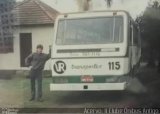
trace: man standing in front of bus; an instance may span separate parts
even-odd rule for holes
[[[29,66],[27,67],[31,66],[30,74],[31,88],[31,96],[30,101],[31,101],[35,100],[36,94],[36,79],[37,81],[38,87],[37,89],[38,89],[37,93],[38,91],[37,96],[37,101],[43,102],[41,101],[43,101],[42,98],[42,72],[44,68],[44,66],[46,62],[50,57],[50,53],[48,54],[43,53],[43,45],[39,44],[38,46],[37,44],[37,49],[35,53],[31,53],[25,60],[26,66]]]

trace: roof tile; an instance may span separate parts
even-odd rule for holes
[[[24,0],[23,2],[18,4],[14,9],[13,11],[16,15],[17,21],[16,25],[25,25],[46,24],[54,24],[55,19],[58,14],[58,11],[57,11],[46,4],[42,2],[39,0]]]

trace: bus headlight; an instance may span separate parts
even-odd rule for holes
[[[106,78],[105,82],[108,83],[119,83],[128,82],[130,78],[129,76],[112,76],[114,77]]]
[[[119,78],[118,82],[129,82],[132,78],[129,76],[123,76],[119,77]]]
[[[105,82],[108,83],[116,83],[118,81],[118,77],[115,76],[115,77],[106,78]]]
[[[68,79],[66,78],[54,78],[53,81],[53,83],[68,83]]]

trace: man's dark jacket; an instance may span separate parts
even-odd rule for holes
[[[46,62],[50,57],[50,54],[38,53],[35,52],[35,53],[30,54],[25,60],[26,67],[27,66],[32,66],[32,68],[30,69],[37,70],[43,70],[44,68],[44,66]]]

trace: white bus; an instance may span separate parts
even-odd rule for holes
[[[141,53],[141,44],[140,39],[139,30],[137,26],[129,14],[125,11],[99,11],[79,13],[75,13],[59,15],[56,20],[55,25],[55,32],[52,49],[52,71],[53,81],[50,85],[50,91],[93,91],[116,90],[125,90],[129,81],[130,77],[132,77],[133,72],[137,68],[140,61]]]

